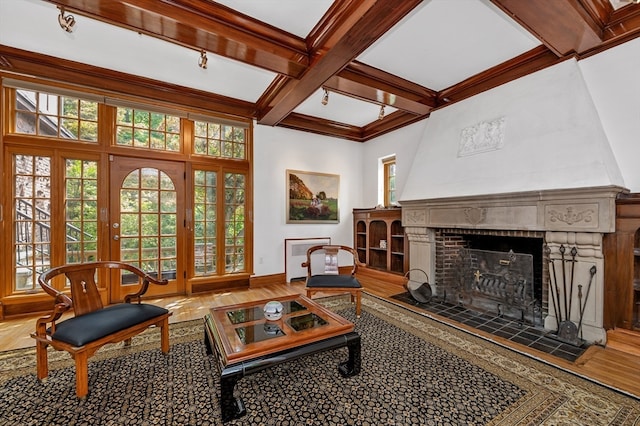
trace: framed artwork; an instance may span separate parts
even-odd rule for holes
[[[287,193],[287,223],[339,223],[339,201],[338,197],[339,185],[339,175],[292,170],[286,170]]]

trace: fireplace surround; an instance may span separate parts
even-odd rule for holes
[[[424,270],[432,279],[432,283],[437,292],[443,276],[436,260],[437,240],[444,229],[448,234],[460,229],[462,234],[504,235],[541,237],[551,259],[560,258],[560,248],[576,247],[577,251],[574,273],[576,283],[590,289],[589,296],[579,300],[577,294],[573,294],[568,302],[571,307],[571,322],[580,323],[582,339],[587,343],[606,344],[606,332],[603,326],[604,266],[602,235],[615,231],[615,199],[625,188],[612,185],[602,187],[544,190],[502,194],[479,195],[417,200],[402,200],[402,220],[409,243],[409,268]],[[558,322],[554,310],[550,308],[546,296],[542,296],[542,322],[545,329],[551,332],[558,330]],[[544,295],[549,293],[549,279],[543,278],[542,282]],[[560,297],[569,299],[562,286],[558,286]],[[597,271],[591,280],[592,266]],[[549,277],[545,269],[541,275]],[[546,260],[542,267],[548,267]]]

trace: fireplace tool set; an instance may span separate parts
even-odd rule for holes
[[[562,244],[559,249],[560,257],[555,259],[550,256],[550,249],[547,245],[546,250],[549,261],[549,269],[550,297],[554,310],[557,322],[557,331],[549,336],[561,341],[576,346],[582,346],[583,342],[582,337],[582,325],[586,306],[595,274],[597,269],[595,265],[589,269],[590,276],[585,293],[583,293],[583,285],[579,284],[577,286],[578,307],[579,311],[578,320],[577,324],[571,320],[574,288],[574,276],[577,252],[575,245],[570,251],[570,257],[566,255],[566,247]],[[556,262],[560,261],[560,266],[562,282],[558,282],[558,274],[556,268]],[[567,281],[567,272],[568,266],[570,270],[569,278]]]

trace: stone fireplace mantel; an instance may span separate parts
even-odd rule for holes
[[[604,260],[602,252],[602,235],[615,231],[615,199],[621,193],[628,191],[624,188],[613,185],[601,187],[545,190],[513,193],[402,201],[402,220],[409,242],[409,268],[422,269],[431,277],[436,277],[435,264],[435,234],[437,229],[466,229],[496,231],[538,231],[544,234],[544,243],[549,249],[551,258],[559,257],[560,246],[577,248],[578,253],[575,271],[576,282],[586,289],[590,279],[590,267],[595,266],[597,271],[590,289],[590,294],[581,301],[574,296],[570,303],[573,307],[571,321],[579,323],[578,312],[584,310],[581,333],[583,339],[588,342],[605,344],[606,332],[603,327]],[[551,331],[557,328],[556,314],[552,311],[546,313],[544,327]]]
[[[474,196],[418,200],[401,200],[403,227],[494,229],[609,233],[615,230],[615,200],[618,194],[628,190],[615,186],[597,188],[568,189]]]

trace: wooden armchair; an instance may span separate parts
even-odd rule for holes
[[[116,343],[124,340],[126,345],[131,344],[131,338],[153,325],[161,328],[161,348],[164,353],[169,353],[169,343],[168,320],[172,313],[161,307],[141,303],[141,296],[145,294],[150,284],[167,285],[167,280],[158,280],[134,266],[125,263],[113,261],[63,265],[44,272],[38,278],[39,283],[46,293],[55,298],[53,310],[50,314],[37,320],[35,333],[30,335],[36,339],[37,377],[42,381],[48,377],[48,365],[47,348],[50,344],[54,349],[68,351],[75,360],[76,378],[76,394],[80,399],[88,394],[88,358],[107,343]],[[104,268],[111,269],[126,270],[137,276],[141,284],[137,292],[126,296],[124,303],[103,307],[95,278]],[[49,285],[52,279],[61,274],[65,275],[70,283],[71,297]],[[58,322],[63,314],[72,309],[74,316]]]
[[[356,250],[348,246],[336,245],[317,245],[309,248],[306,254],[306,261],[302,263],[302,267],[307,267],[306,291],[307,297],[311,298],[313,294],[317,292],[332,293],[349,293],[351,296],[351,302],[356,304],[356,315],[358,319],[361,314],[361,296],[362,286],[355,275],[359,266],[365,265],[360,262]],[[353,265],[349,274],[340,274],[340,268],[338,263],[340,252],[348,252],[353,261]]]

